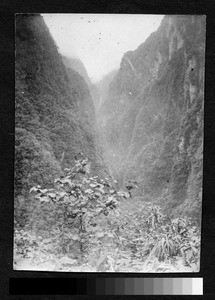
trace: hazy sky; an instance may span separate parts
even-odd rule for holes
[[[84,65],[92,81],[95,82],[99,80],[105,75],[114,69],[118,69],[123,55],[126,52],[130,50],[135,50],[140,44],[144,42],[149,35],[154,31],[156,31],[164,15],[153,15],[97,14],[42,14],[47,25],[61,53],[66,56],[70,56],[80,58]]]

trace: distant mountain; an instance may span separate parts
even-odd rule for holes
[[[64,64],[68,67],[72,69],[78,73],[83,77],[88,85],[91,85],[92,83],[90,78],[84,65],[80,59],[71,57],[62,56]]]
[[[48,187],[52,183],[54,178],[59,177],[65,167],[71,167],[77,154],[82,153],[89,158],[92,163],[92,170],[94,174],[100,174],[105,172],[102,156],[97,136],[95,124],[95,111],[90,93],[87,85],[84,79],[75,71],[70,68],[66,68],[59,53],[55,44],[43,19],[40,15],[30,14],[18,14],[16,18],[16,95],[16,114],[15,118],[16,124],[15,155],[15,194],[22,194],[27,193],[32,186],[38,184]]]
[[[174,212],[184,210],[187,214],[196,217],[200,222],[201,208],[203,131],[204,89],[205,24],[205,16],[166,16],[157,31],[151,34],[149,38],[134,51],[129,51],[123,56],[119,70],[110,84],[104,97],[105,100],[97,113],[99,130],[105,144],[106,154],[108,161],[123,186],[129,180],[134,179],[138,181],[139,189],[137,193],[147,199],[155,200],[165,203],[167,210],[172,208]]]
[[[83,77],[87,84],[95,107],[96,107],[98,102],[100,98],[100,96],[95,85],[92,82],[90,78],[84,65],[80,59],[70,57],[62,56],[65,66],[70,68],[77,72],[77,73]]]

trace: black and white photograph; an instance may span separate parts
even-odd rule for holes
[[[206,15],[114,14],[102,14],[20,13],[15,15],[15,147],[14,170],[14,219],[13,270],[25,271],[141,273],[191,273],[200,271],[201,250],[203,155]]]

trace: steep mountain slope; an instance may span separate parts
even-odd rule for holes
[[[95,108],[97,107],[97,104],[100,98],[100,96],[95,84],[93,84],[90,78],[84,65],[80,59],[69,57],[62,56],[65,66],[72,69],[77,72],[80,76],[84,78],[85,82],[86,82],[92,98]]]
[[[71,57],[62,56],[64,64],[68,67],[74,70],[75,71],[84,78],[88,86],[92,84],[91,80],[84,65],[80,59]]]
[[[149,38],[134,51],[129,51],[123,56],[119,72],[109,86],[106,98],[98,113],[100,133],[106,145],[108,161],[123,186],[129,180],[134,179],[138,181],[139,189],[138,194],[150,199],[157,199],[175,211],[185,209],[187,213],[199,219],[201,211],[202,161],[203,139],[204,48],[205,42],[205,18],[201,16],[167,16],[163,20],[157,32],[151,34]]]
[[[60,175],[63,168],[68,167],[72,165],[77,154],[82,153],[88,156],[92,164],[92,169],[95,174],[103,172],[103,162],[101,152],[98,144],[97,135],[95,128],[95,114],[92,100],[86,83],[80,75],[71,69],[66,69],[63,63],[62,59],[43,19],[40,15],[30,14],[26,15],[22,14],[16,16],[16,124],[15,177],[15,186],[16,194],[25,193],[31,185],[42,184],[48,187],[55,177]]]
[[[106,97],[108,93],[109,84],[113,81],[114,78],[117,73],[117,70],[113,70],[105,76],[98,82],[97,81],[96,86],[100,96],[99,100],[97,104],[97,110],[99,113],[99,110],[102,105],[106,100]]]

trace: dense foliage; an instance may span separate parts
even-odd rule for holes
[[[26,194],[31,186],[37,184],[44,184],[50,187],[50,183],[56,178],[57,174],[63,174],[63,168],[70,166],[72,161],[77,153],[82,152],[90,157],[92,164],[92,168],[95,173],[102,174],[104,170],[103,162],[95,126],[95,116],[93,104],[87,85],[82,77],[74,71],[65,67],[54,41],[42,17],[38,15],[24,14],[18,14],[16,17],[16,69],[15,120],[16,124],[15,157],[15,195]]]
[[[137,50],[126,53],[123,58],[119,72],[112,72],[99,85],[99,93],[105,90],[105,94],[95,101],[97,106],[98,128],[103,141],[106,158],[109,165],[109,174],[104,166],[100,144],[97,136],[94,107],[90,80],[81,62],[62,58],[41,16],[26,14],[16,16],[16,111],[14,233],[14,269],[21,270],[127,272],[190,272],[199,271],[201,203],[203,124],[203,85],[204,23],[201,17],[192,18],[176,17],[165,18],[157,33],[152,34]]]
[[[90,164],[88,160],[80,156],[72,169],[65,169],[65,174],[55,180],[54,188],[49,189],[39,186],[31,187],[28,200],[20,197],[15,209],[14,268],[24,268],[78,271],[123,271],[127,272],[134,271],[167,271],[175,266],[176,271],[178,263],[181,270],[194,271],[198,269],[200,245],[199,231],[188,218],[180,218],[172,220],[163,215],[158,205],[139,203],[140,207],[136,207],[136,211],[131,209],[131,205],[136,206],[135,200],[130,197],[128,192],[116,191],[115,182],[109,178],[102,179],[96,176],[92,177],[90,173]]]

